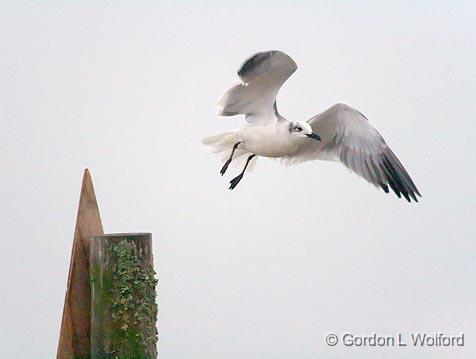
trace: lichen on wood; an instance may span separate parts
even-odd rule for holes
[[[151,358],[151,354],[147,352],[150,346],[156,346],[157,340],[157,332],[155,326],[155,319],[157,315],[157,307],[155,297],[155,289],[157,282],[154,271],[151,265],[141,266],[141,262],[135,246],[128,240],[119,242],[116,246],[109,247],[111,257],[113,261],[111,291],[112,297],[111,316],[114,326],[118,328],[117,337],[113,338],[113,346],[139,358]],[[114,359],[122,359],[119,355]]]
[[[152,260],[150,235],[146,238],[140,238],[136,235],[108,235],[95,238],[96,245],[91,247],[91,255],[92,259],[91,274],[93,292],[92,321],[92,359],[153,359],[157,357],[157,338],[156,321],[157,315],[156,292],[157,281],[153,267]]]

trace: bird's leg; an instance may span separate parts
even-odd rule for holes
[[[257,155],[253,154],[249,156],[247,160],[244,168],[240,174],[236,177],[231,180],[229,189],[232,190],[234,189],[241,180],[243,177],[246,170],[248,166],[250,161]]]
[[[241,142],[237,142],[233,147],[231,154],[229,158],[225,163],[222,168],[220,172],[221,175],[223,176],[232,160],[234,153],[237,148]]]

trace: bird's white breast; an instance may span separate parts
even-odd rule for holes
[[[279,122],[275,122],[262,125],[256,124],[247,125],[239,130],[239,135],[246,150],[254,154],[267,157],[282,157],[294,152],[301,143],[299,139],[294,138],[290,136],[287,124],[282,124]]]

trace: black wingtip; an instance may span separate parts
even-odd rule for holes
[[[264,61],[269,58],[274,54],[274,51],[269,51],[265,52],[261,52],[254,55],[249,58],[245,61],[237,72],[240,77],[246,76],[251,73],[255,69]]]
[[[401,198],[401,194],[410,204],[412,201],[419,202],[417,196],[422,197],[408,173],[398,159],[389,148],[387,151],[382,154],[380,165],[387,182],[398,197]]]

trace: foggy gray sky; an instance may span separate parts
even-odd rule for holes
[[[289,359],[302,358],[469,358],[476,349],[475,223],[476,47],[475,2],[353,2],[337,5],[332,2],[222,2],[109,2],[105,4],[62,2],[1,2],[0,27],[1,212],[0,269],[2,273],[0,339],[2,359],[53,358],[56,351],[82,172],[87,166],[91,171],[106,232],[153,232],[156,269],[159,274],[159,356],[166,359],[203,358]],[[240,126],[243,118],[216,118],[214,102],[236,80],[235,73],[242,60],[258,50],[281,49],[295,58],[299,68],[282,89],[278,98],[280,113],[292,120],[305,120],[341,100],[362,111],[379,130],[415,180],[424,198],[413,205],[377,190],[337,163],[311,162],[285,169],[276,161],[263,158],[233,193],[226,189],[235,169],[225,179],[219,176],[220,163],[201,142],[201,138]],[[323,340],[326,333],[389,334],[414,331],[466,334],[465,348],[422,349],[328,348]]]

